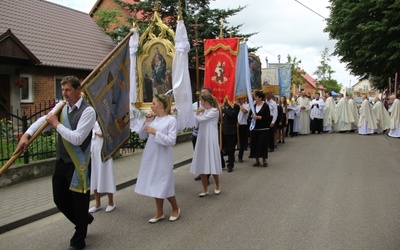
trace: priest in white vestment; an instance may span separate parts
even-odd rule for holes
[[[310,133],[310,118],[309,113],[310,115],[310,111],[311,105],[310,107],[310,102],[304,91],[300,92],[300,95],[297,100],[298,106],[300,110],[299,116],[300,120],[300,129],[299,134],[301,134],[306,135]]]
[[[354,118],[354,121],[351,126],[351,131],[354,132],[357,128],[358,130],[358,120],[359,118],[357,105],[352,98],[348,97],[345,98],[347,98],[349,107],[352,114]]]
[[[322,133],[323,129],[323,121],[324,115],[323,111],[325,103],[320,97],[320,93],[316,93],[315,95],[315,99],[312,100],[310,104],[311,105],[310,118],[311,120],[310,125],[311,133],[314,134],[315,132]]]
[[[298,116],[299,112],[299,108],[298,107],[294,97],[290,100],[290,101],[288,105],[288,115],[289,131],[289,135],[292,137],[297,134],[299,130],[298,126],[299,122]]]
[[[378,127],[377,126],[377,121],[375,116],[372,110],[372,108],[366,95],[362,96],[363,101],[360,109],[359,122],[359,127],[358,132],[360,135],[364,135],[373,134]]]
[[[323,131],[329,133],[331,133],[333,129],[333,124],[337,121],[336,108],[335,110],[336,105],[330,92],[327,92],[326,95],[326,99],[324,107],[324,112],[323,127]]]
[[[382,102],[379,98],[380,97],[376,97],[375,100],[375,102],[372,108],[373,111],[377,121],[377,130],[374,132],[379,133],[383,133],[390,128],[390,117],[388,112],[384,106]]]
[[[390,97],[391,102],[392,100],[392,105],[390,109],[389,108],[390,114],[390,130],[388,134],[391,137],[400,138],[400,101],[397,97],[397,100],[394,95]]]
[[[334,125],[334,130],[340,132],[346,132],[351,130],[351,125],[354,121],[355,119],[352,114],[349,107],[347,100],[344,98],[343,94],[339,94],[339,98],[340,98],[336,106],[337,120],[337,121]]]

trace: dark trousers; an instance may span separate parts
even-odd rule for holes
[[[245,149],[248,145],[249,127],[247,124],[245,125],[239,125],[239,151],[238,158],[241,159],[243,158],[244,151]]]
[[[192,141],[193,149],[195,149],[196,142],[197,140],[197,136],[193,136],[192,134]]]
[[[223,139],[224,143],[225,154],[228,155],[228,161],[227,168],[229,169],[233,169],[234,165],[235,155],[234,157],[237,139],[237,135],[223,135]]]
[[[313,119],[311,119],[310,125],[310,129],[312,133],[319,132],[317,133],[322,133],[323,129],[323,119],[319,119],[315,118]]]
[[[293,129],[294,119],[288,119],[288,128],[286,132],[287,135],[289,133],[292,137],[294,133],[293,134]]]
[[[56,163],[55,170],[52,178],[53,188],[53,195],[54,201],[57,207],[75,226],[75,232],[70,241],[70,245],[79,248],[85,247],[85,239],[87,232],[89,217],[92,217],[88,213],[90,198],[90,190],[86,194],[70,191],[69,189],[75,167],[72,163],[67,164],[62,160],[58,160]]]
[[[269,149],[272,151],[274,151],[275,145],[275,136],[276,128],[277,124],[274,124],[274,127],[269,129],[268,131],[269,133],[269,139],[268,137],[269,143],[268,141]]]

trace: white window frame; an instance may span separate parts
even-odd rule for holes
[[[33,89],[34,91],[33,84],[33,76],[30,74],[20,74],[20,78],[27,78],[28,80],[28,87],[27,85],[28,91],[28,97],[24,99],[22,97],[22,89],[20,89],[20,102],[23,103],[33,103],[34,101],[34,96]]]

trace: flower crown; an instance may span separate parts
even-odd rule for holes
[[[162,96],[158,94],[153,95],[163,104],[164,109],[167,109],[168,107],[168,99],[167,101],[166,97],[170,97],[171,93],[172,94],[172,90],[173,89],[169,90],[164,94]]]
[[[200,95],[203,100],[211,104],[215,103],[214,102],[213,96],[210,94],[205,94],[203,93]]]

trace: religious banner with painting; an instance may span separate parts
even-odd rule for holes
[[[275,95],[279,95],[280,93],[279,77],[279,73],[278,68],[273,67],[272,69],[271,67],[269,68],[262,69],[262,91],[266,93],[271,92]]]
[[[129,48],[128,39],[123,46],[121,43],[121,48],[117,50],[97,75],[86,84],[85,89],[85,94],[95,110],[97,114],[97,119],[103,133],[104,141],[101,155],[103,161],[109,159],[129,137],[129,118],[130,109],[129,88],[130,80],[129,82],[130,68]]]
[[[204,53],[205,57],[205,75],[204,86],[210,88],[213,94],[217,99],[219,103],[223,103],[226,99],[231,104],[233,104],[235,100],[235,81],[236,63],[239,47],[239,38],[221,38],[219,39],[207,39],[205,43]]]

